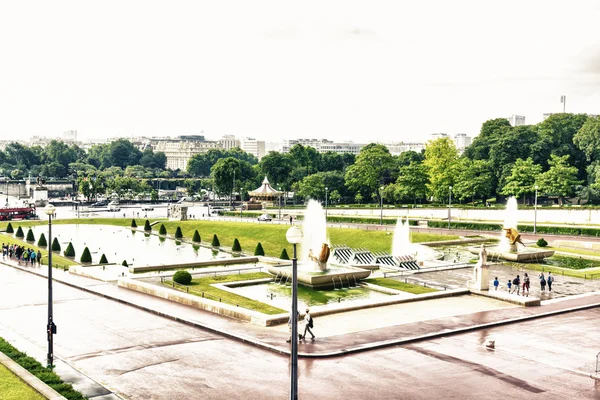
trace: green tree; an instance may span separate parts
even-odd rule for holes
[[[578,169],[575,167],[568,164],[569,155],[560,156],[552,155],[549,161],[550,169],[542,174],[540,177],[539,184],[542,191],[548,194],[553,194],[559,196],[559,204],[563,205],[564,197],[573,194],[573,190],[575,186],[581,183],[577,178]]]
[[[132,219],[131,223],[130,227],[131,225],[131,228],[137,228],[137,225],[135,219]]]
[[[242,250],[239,240],[236,238],[235,237],[232,247],[232,251],[237,252],[241,252]]]
[[[41,233],[41,234],[38,240],[37,246],[43,248],[44,248],[48,245],[44,233]]]
[[[341,196],[338,190],[334,190],[330,192],[329,198],[331,203],[334,204],[338,203],[341,199]]]
[[[196,229],[193,235],[192,241],[197,243],[201,242],[201,238],[199,233]]]
[[[441,201],[449,196],[449,187],[454,185],[457,173],[458,159],[458,152],[452,140],[446,136],[427,143],[425,151],[425,159],[423,163],[427,168],[429,176],[429,182],[427,186],[429,190],[433,195],[437,201]]]
[[[220,242],[217,235],[215,234],[214,234],[211,242],[211,246],[214,247],[218,247],[220,246]]]
[[[467,158],[460,159],[459,175],[452,192],[461,200],[470,199],[474,202],[476,197],[483,200],[490,196],[492,191],[492,175],[489,161],[483,160],[476,160],[472,161]]]
[[[278,152],[271,152],[263,157],[258,164],[261,176],[267,176],[270,182],[276,186],[280,186],[285,190],[290,190],[291,188],[290,173],[293,169],[295,165],[293,158],[287,154],[282,154]]]
[[[56,237],[55,237],[52,242],[51,249],[54,252],[59,252],[61,251],[61,247],[59,242],[58,241]]]
[[[73,246],[71,242],[70,241],[65,251],[64,252],[64,256],[74,258],[75,256],[75,251]],[[89,253],[89,250],[88,251]]]
[[[212,168],[211,173],[212,177],[214,178],[215,186],[218,192],[223,193],[228,193],[231,197],[234,187],[234,177],[237,182],[255,178],[255,172],[251,165],[247,161],[238,160],[232,157],[219,160]]]
[[[472,143],[465,151],[465,156],[472,160],[481,159],[485,160],[489,159],[490,149],[504,133],[511,129],[511,126],[509,122],[506,118],[499,118],[497,119],[489,120],[483,123],[479,135],[474,139]]]
[[[144,231],[148,232],[152,231],[151,225],[150,224],[148,220],[146,220],[145,223],[144,227]]]
[[[22,226],[18,226],[18,228],[16,232],[15,237],[19,238],[23,238],[24,237],[24,233],[21,227]]]
[[[321,174],[313,174],[306,177],[301,181],[294,185],[293,186],[296,196],[306,199],[310,198],[315,199],[324,199],[325,195],[325,185],[323,177]]]
[[[426,198],[428,189],[427,190],[427,185],[429,182],[429,176],[427,168],[425,165],[419,162],[411,161],[409,165],[400,167],[400,173],[398,178],[394,187],[395,192],[394,197],[402,200],[405,199],[411,199],[416,204],[418,198],[420,200]]]
[[[588,118],[582,126],[574,136],[573,139],[573,143],[585,154],[587,161],[591,161],[591,162],[600,160],[600,116],[598,117]]]
[[[281,253],[280,255],[280,259],[284,260],[288,260],[290,259],[286,249],[284,248],[283,248]]]
[[[256,256],[263,256],[265,255],[264,250],[261,243],[259,241],[255,249],[254,254]]]
[[[534,164],[533,159],[529,158],[525,160],[517,159],[511,169],[511,174],[506,178],[506,183],[502,189],[501,193],[505,195],[512,195],[519,199],[522,195],[525,202],[525,195],[534,193],[536,184],[540,178],[540,174],[542,169],[540,165]]]
[[[188,285],[190,284],[192,280],[192,276],[189,272],[184,270],[181,270],[176,272],[173,276],[173,281],[180,284],[184,285]]]
[[[167,233],[167,231],[164,225],[165,224],[161,224],[159,230],[159,234],[162,235],[166,235]]]
[[[106,254],[102,254],[101,258],[99,262],[99,264],[108,264],[108,261],[105,255]]]
[[[397,178],[397,167],[389,151],[385,146],[378,144],[369,144],[361,149],[361,151],[357,157],[356,162],[347,169],[345,177],[346,185],[353,192],[369,196],[374,193],[377,197],[377,202],[380,201],[379,187],[389,183]]]
[[[91,263],[92,261],[92,257],[88,247],[85,247],[80,259],[81,262],[84,263]]]
[[[176,239],[180,239],[184,237],[183,236],[181,228],[178,226],[176,230],[175,235],[174,235]]]
[[[9,222],[6,229],[6,233],[14,233],[14,229],[11,223]]]
[[[35,237],[31,228],[29,228],[28,231],[26,238],[26,241],[30,242],[34,242],[35,241]]]

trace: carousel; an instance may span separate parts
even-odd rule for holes
[[[265,177],[261,186],[253,191],[249,191],[248,193],[250,200],[247,204],[246,209],[250,210],[255,209],[261,209],[266,208],[267,203],[272,203],[272,205],[276,206],[280,198],[283,194],[283,192],[275,190],[270,184],[266,176]]]

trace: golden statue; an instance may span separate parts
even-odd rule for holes
[[[521,236],[516,229],[512,228],[503,228],[505,231],[505,236],[509,241],[511,245],[516,245],[514,244],[519,243],[522,244],[525,248],[525,246],[521,239]]]
[[[318,257],[315,256],[311,248],[309,251],[309,256],[308,254],[309,259],[313,261],[318,263],[321,267],[325,266],[327,262],[330,255],[330,249],[328,244],[327,243],[323,243],[321,251]]]

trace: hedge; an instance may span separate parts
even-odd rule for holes
[[[236,237],[233,242],[232,251],[237,252],[241,252],[242,250],[241,246],[238,239]]]
[[[191,275],[188,271],[181,270],[176,272],[173,276],[173,281],[177,283],[185,285],[189,285],[190,284],[192,280],[192,276]]]
[[[24,236],[23,230],[22,230],[21,226],[19,226],[16,232],[15,236],[19,238],[23,238]]]
[[[162,235],[166,235],[167,233],[167,231],[164,225],[165,224],[161,224],[160,228],[159,229],[159,234]]]
[[[90,252],[87,246],[85,248],[80,259],[81,262],[86,263],[91,263],[92,261],[91,253]]]
[[[255,249],[254,254],[256,256],[263,256],[265,255],[264,250],[261,243],[259,241]]]
[[[280,258],[280,259],[287,260],[289,260],[290,259],[286,249],[284,247],[281,253]]]
[[[192,240],[193,242],[197,242],[197,243],[201,242],[201,238],[199,233],[198,230],[195,230]]]
[[[61,247],[56,237],[53,240],[51,248],[51,250],[55,252],[59,252],[61,251]]]
[[[541,233],[563,235],[575,235],[600,236],[600,229],[594,228],[586,228],[562,226],[538,226],[536,228],[536,233]],[[484,223],[462,222],[451,222],[450,227],[453,229],[478,230],[487,231],[499,231],[503,228],[501,223]],[[428,226],[436,228],[448,228],[448,222],[440,221],[428,221]],[[533,232],[533,225],[518,225],[516,229],[520,232]]]
[[[31,228],[29,228],[26,239],[26,241],[30,242],[34,242],[35,241],[35,237]]]
[[[182,237],[183,239],[183,235],[180,227],[178,226],[175,233],[175,238],[181,239]]]
[[[70,241],[65,251],[64,252],[64,256],[67,257],[75,257],[75,253],[74,248],[71,242]]]
[[[38,241],[37,246],[40,247],[45,248],[47,245],[47,241],[44,234],[45,233],[41,233],[40,237]]]
[[[549,244],[548,243],[544,238],[539,238],[536,243],[538,247],[545,247]]]
[[[144,227],[144,231],[147,231],[148,232],[152,230],[151,226],[148,220],[146,220],[145,223]]]
[[[128,267],[128,264],[126,260],[123,260],[122,265],[123,266]]]
[[[219,247],[220,245],[220,243],[217,235],[215,234],[214,233],[213,238],[211,244],[211,246],[215,247]]]
[[[102,254],[101,258],[99,262],[99,264],[108,264],[108,261],[105,255],[106,254]]]
[[[14,233],[14,231],[13,227],[11,223],[8,223],[6,230],[6,233],[12,233],[10,234]]]
[[[137,225],[135,219],[132,219],[131,226],[131,228],[137,228]]]

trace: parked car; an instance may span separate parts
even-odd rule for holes
[[[102,201],[98,201],[92,204],[90,207],[96,208],[100,207],[104,207],[108,206],[109,202],[108,200],[100,200]]]
[[[272,219],[271,215],[267,214],[263,214],[258,217],[258,221],[272,221]]]
[[[150,205],[143,205],[141,208],[142,211],[153,211],[154,209],[154,207]]]

